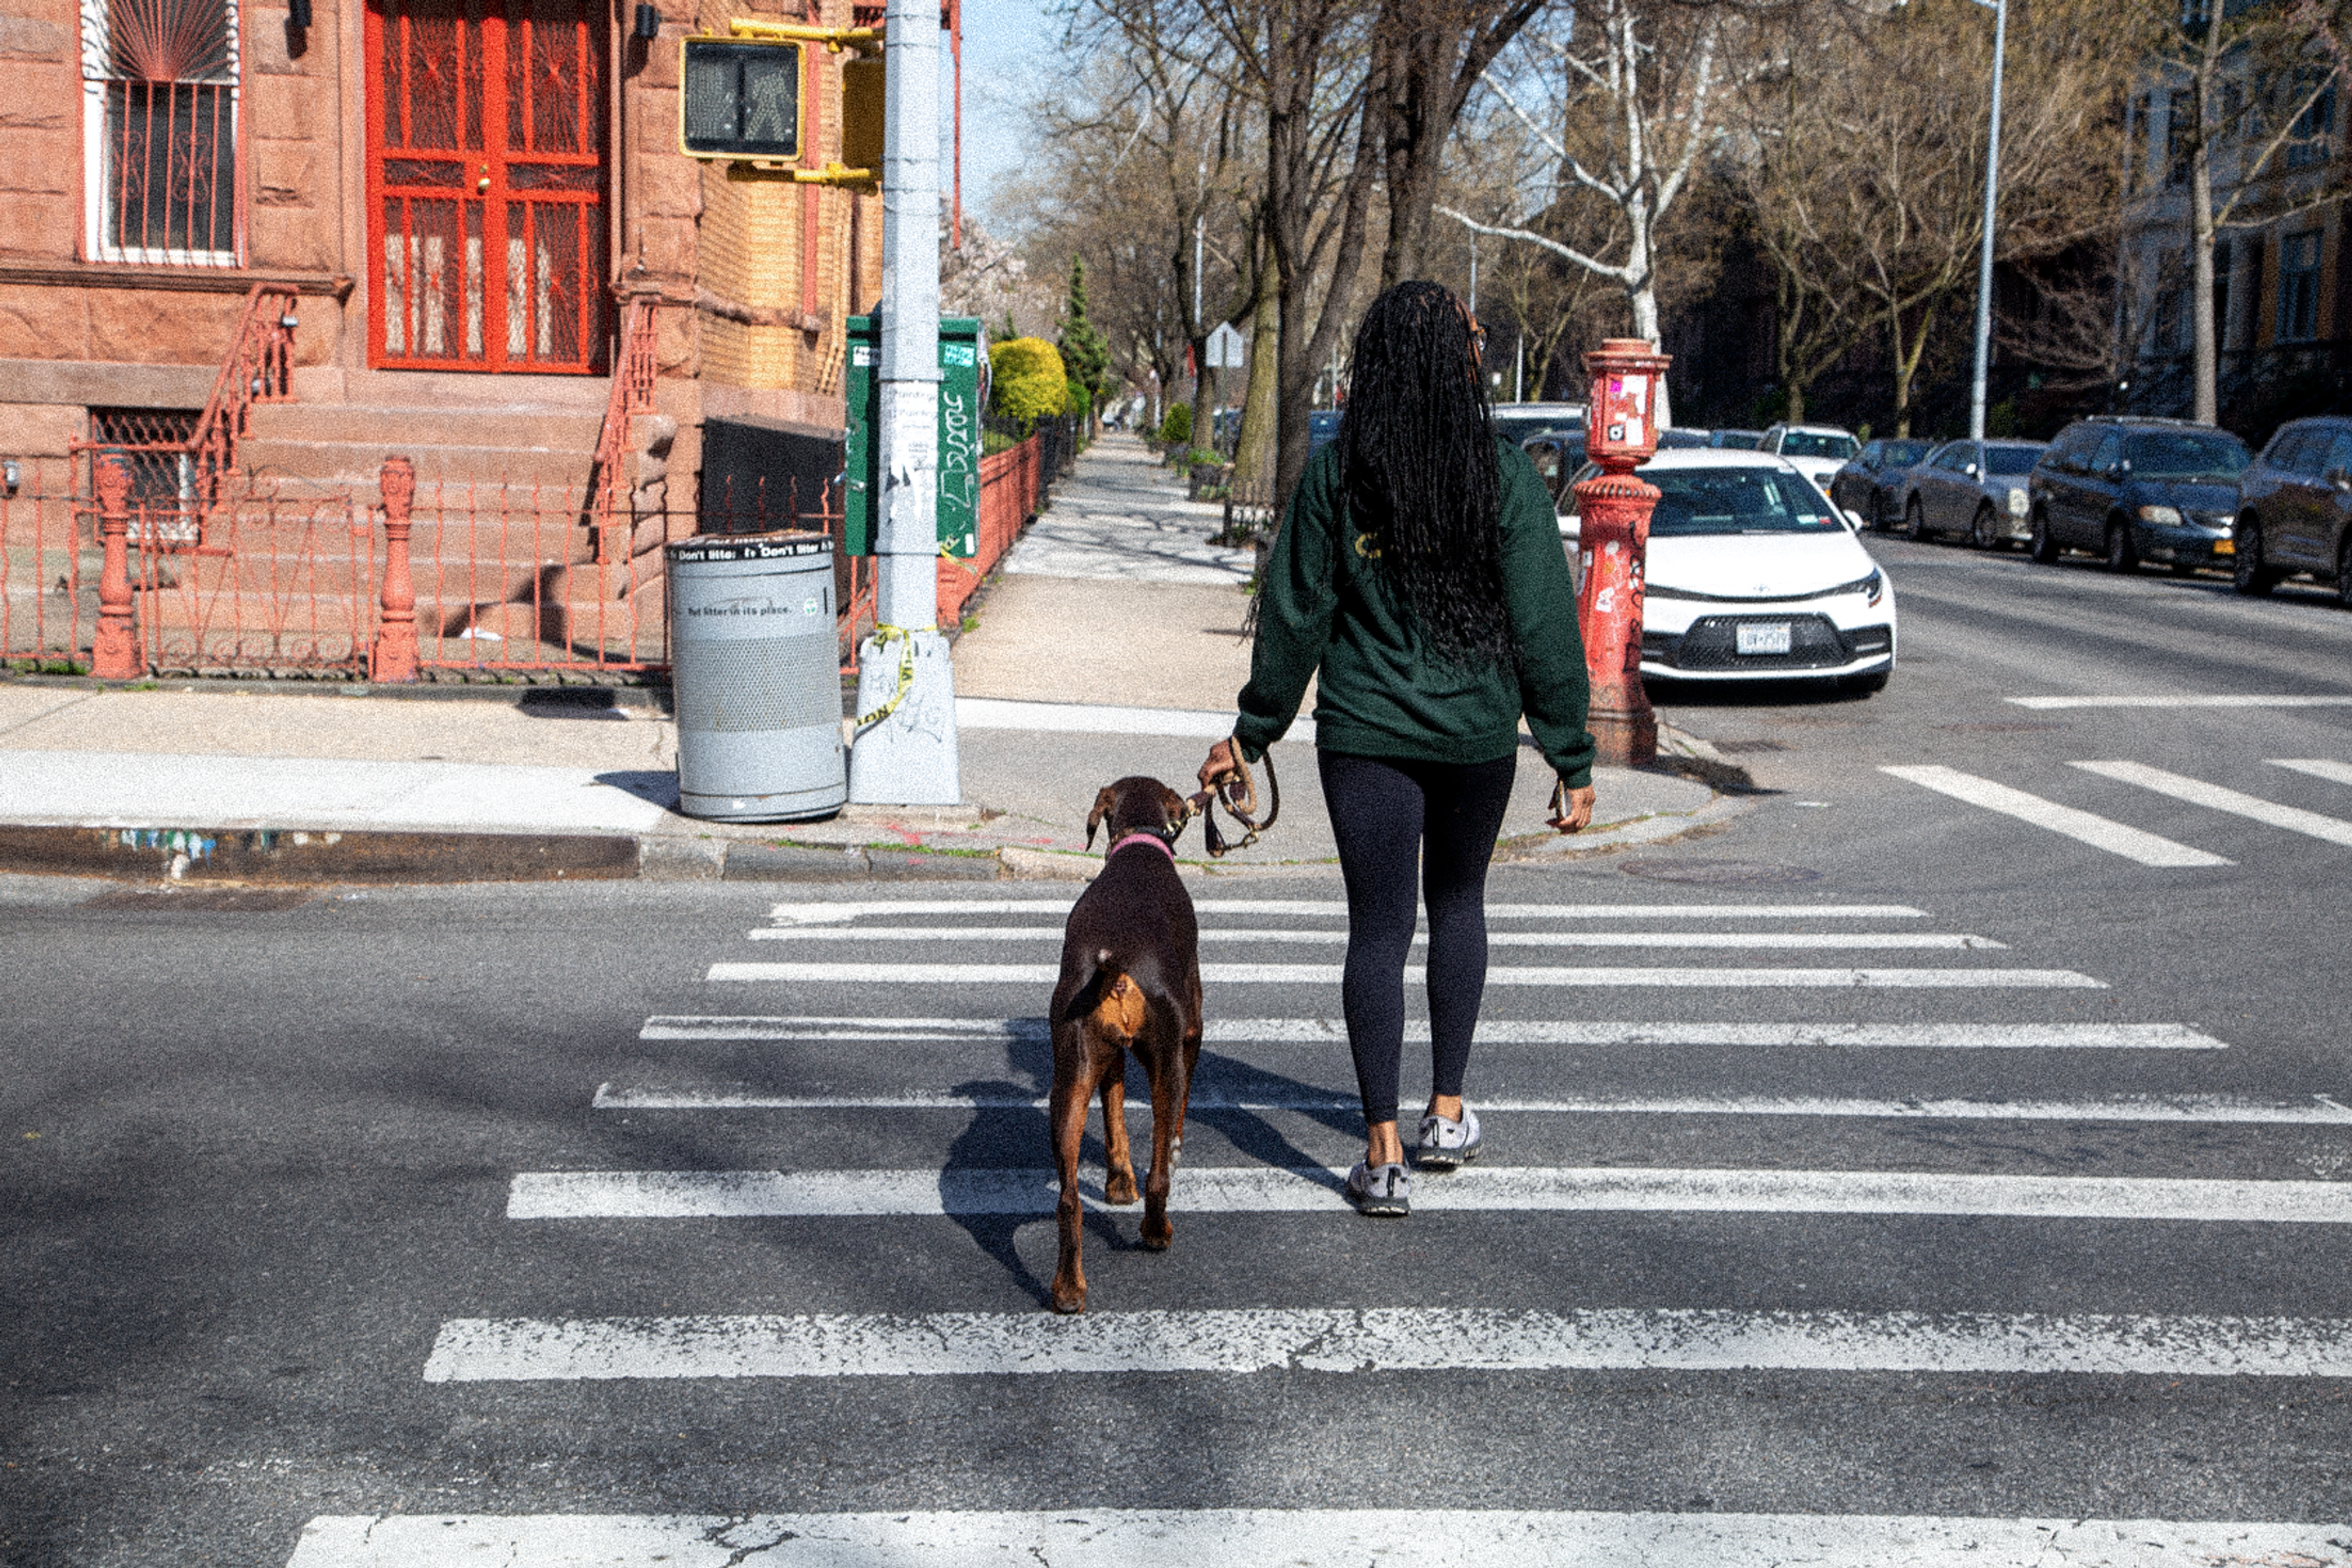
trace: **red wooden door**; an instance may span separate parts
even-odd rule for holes
[[[584,0],[375,0],[366,12],[369,254],[377,259],[370,321],[370,363],[388,368],[594,373],[604,370],[607,335],[605,235],[605,36],[602,14]]]

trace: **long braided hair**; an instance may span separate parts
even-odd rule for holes
[[[1501,479],[1487,399],[1478,372],[1472,318],[1453,292],[1433,282],[1412,280],[1389,289],[1371,304],[1355,337],[1349,403],[1339,433],[1346,494],[1356,520],[1378,542],[1381,567],[1402,584],[1429,649],[1444,661],[1465,665],[1504,663],[1513,653],[1503,594],[1499,515]]]

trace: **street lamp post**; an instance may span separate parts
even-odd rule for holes
[[[1975,0],[1994,10],[1996,17],[1990,98],[1990,112],[1983,201],[1975,344],[1969,425],[1970,439],[1980,442],[1985,439],[1991,328],[1991,296],[2002,101],[2002,79],[2006,21],[2006,0]]]
[[[853,803],[887,805],[954,805],[961,796],[952,672],[948,645],[937,628],[939,348],[939,136],[937,99],[940,15],[935,0],[889,0],[883,178],[884,269],[878,360],[880,486],[876,569],[877,625],[861,649],[857,737],[852,750],[848,783]]]

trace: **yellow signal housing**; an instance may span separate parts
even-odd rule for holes
[[[800,158],[804,144],[806,115],[803,99],[803,45],[699,35],[681,39],[680,148],[689,157],[751,162],[776,167]]]
[[[843,163],[852,169],[876,172],[881,168],[885,144],[885,65],[879,58],[861,58],[844,65],[842,103]]]
[[[841,186],[871,194],[878,189],[883,142],[884,65],[871,52],[879,50],[883,34],[877,28],[832,28],[754,18],[731,18],[728,37],[697,36],[681,40],[680,150],[690,157],[728,162],[730,180],[764,180]],[[803,52],[807,46],[854,56],[844,67],[844,160],[815,170],[798,166],[806,139]]]

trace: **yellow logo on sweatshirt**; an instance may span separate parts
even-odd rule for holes
[[[1359,533],[1355,536],[1354,548],[1360,557],[1369,560],[1381,559],[1381,553],[1375,533],[1367,531]]]

